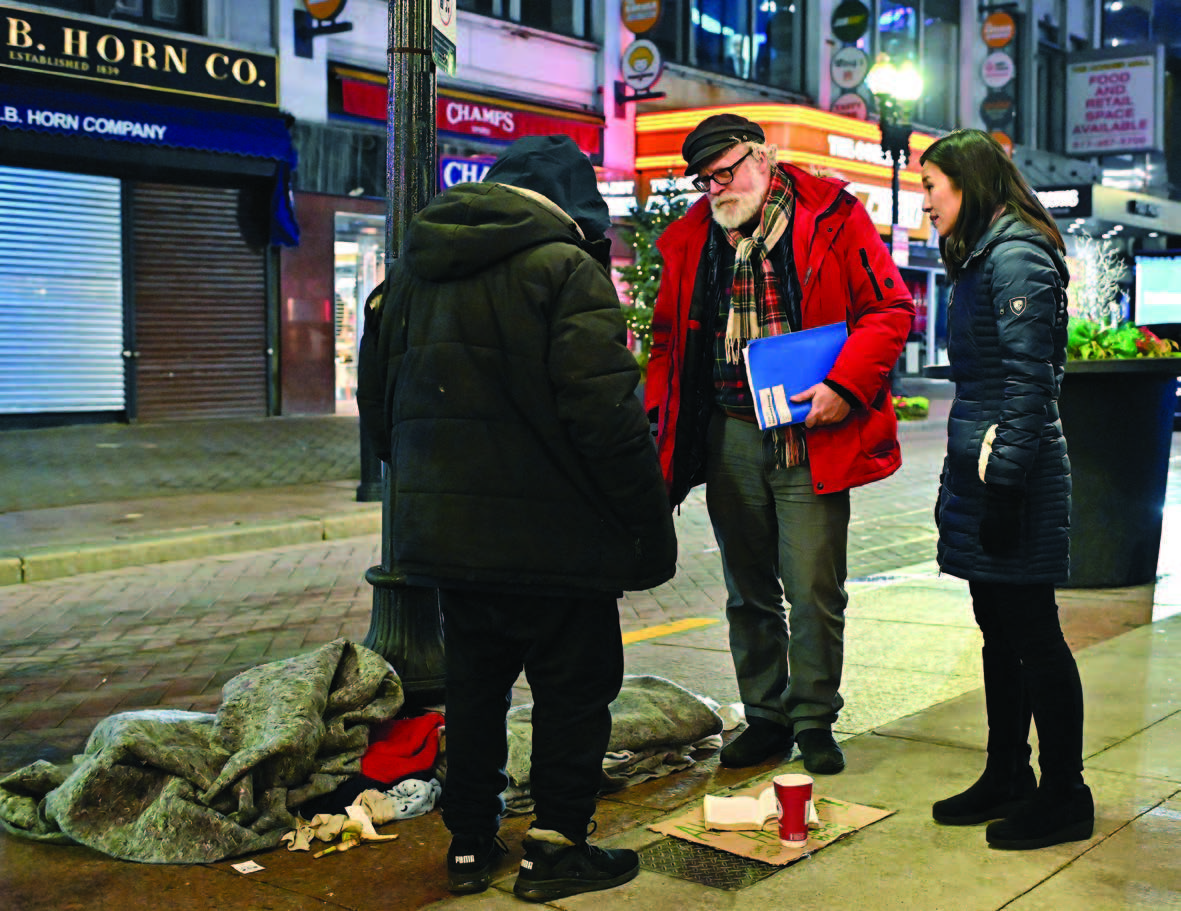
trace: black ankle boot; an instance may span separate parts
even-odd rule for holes
[[[1037,788],[1036,778],[1031,767],[1027,764],[1014,773],[998,771],[990,765],[977,781],[962,793],[933,803],[932,814],[935,821],[944,825],[972,825],[1004,818],[1015,812],[1022,804],[1033,797]]]
[[[1090,839],[1094,831],[1094,804],[1090,789],[1085,784],[1079,783],[1065,788],[1039,788],[1034,797],[1005,819],[990,824],[986,830],[986,841],[994,848],[1008,850],[1026,850],[1042,848],[1066,842]]]

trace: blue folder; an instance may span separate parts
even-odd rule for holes
[[[789,398],[824,380],[832,368],[848,336],[846,323],[840,322],[815,328],[752,340],[746,345],[745,356],[748,380],[754,399],[756,415],[760,428],[764,430],[804,421],[811,408],[811,402],[792,403]]]

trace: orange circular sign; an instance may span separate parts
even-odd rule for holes
[[[1014,149],[1014,145],[1013,141],[1005,132],[995,131],[990,133],[991,137],[998,142],[1010,158],[1012,158]]]
[[[981,29],[982,38],[988,47],[997,48],[1005,46],[1015,37],[1016,25],[1012,16],[1005,12],[994,12],[987,17],[983,23]]]
[[[649,30],[656,25],[660,18],[661,12],[661,0],[622,0],[621,7],[622,20],[625,27],[634,34],[641,34]]]
[[[330,20],[336,17],[341,11],[348,0],[305,0],[305,5],[309,14],[314,18],[320,20]]]

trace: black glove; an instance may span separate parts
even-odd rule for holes
[[[937,530],[940,525],[941,514],[942,510],[942,497],[944,489],[945,472],[941,472],[937,494],[934,506],[934,520]]]
[[[980,527],[980,540],[984,553],[997,556],[1014,552],[1019,547],[1024,509],[1024,493],[1016,488],[986,484],[985,493],[984,512]]]

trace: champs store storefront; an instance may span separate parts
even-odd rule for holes
[[[0,5],[0,333],[0,428],[83,421],[258,416],[274,413],[274,307],[270,306],[275,243],[294,243],[298,234],[286,187],[296,159],[284,118],[277,110],[277,59],[272,55],[106,20]]]
[[[636,115],[636,169],[642,196],[696,194],[684,172],[681,147],[685,137],[703,119],[716,113],[735,112],[762,125],[768,143],[778,145],[778,160],[809,170],[820,169],[836,173],[849,182],[847,189],[864,203],[870,216],[888,245],[891,234],[892,202],[892,165],[880,148],[881,135],[877,124],[800,105],[753,104],[642,113]],[[916,132],[911,135],[909,161],[899,174],[899,222],[906,235],[893,254],[916,304],[915,324],[899,370],[917,375],[925,364],[941,362],[946,346],[946,299],[936,237],[922,208],[919,156],[937,137]]]

